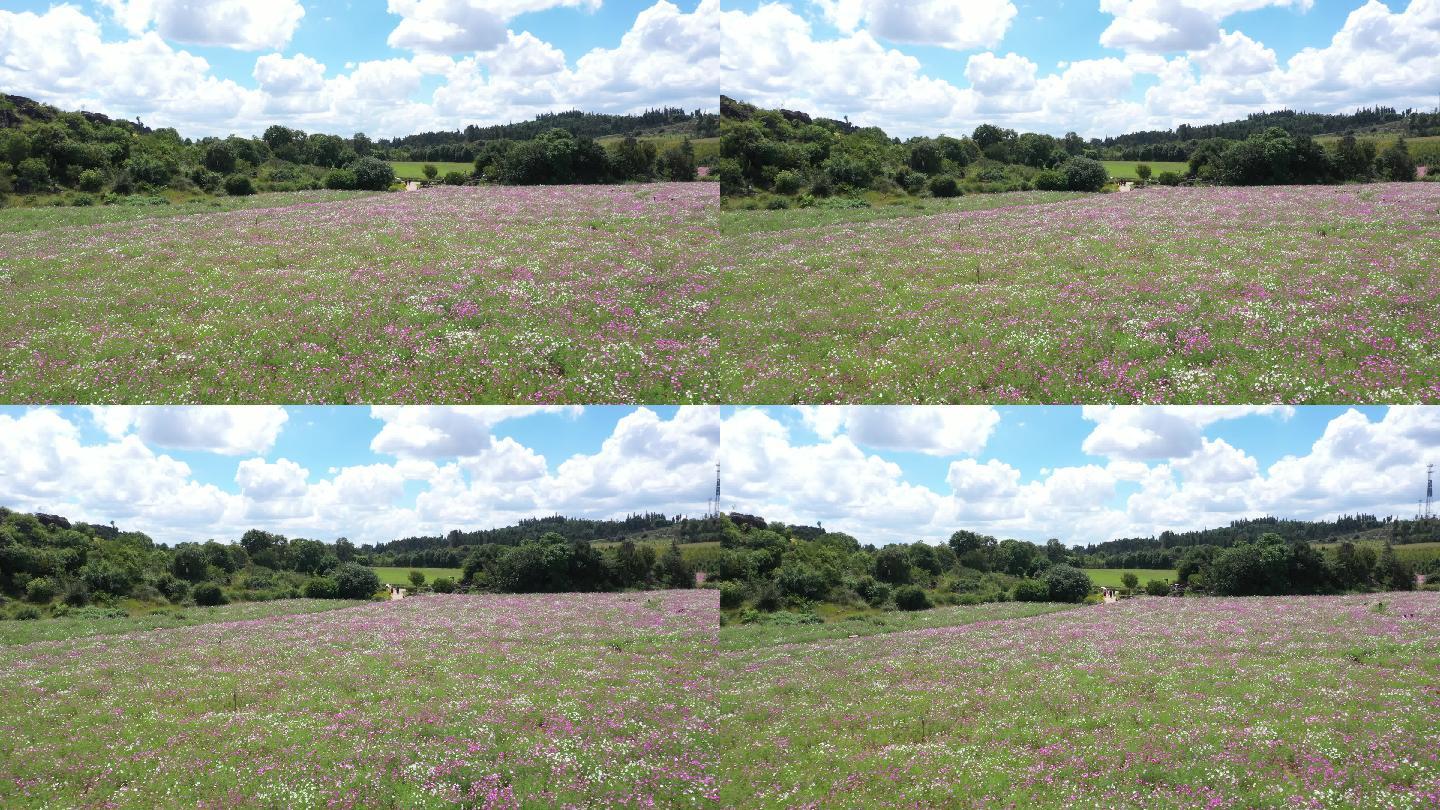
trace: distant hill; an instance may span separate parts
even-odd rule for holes
[[[378,140],[379,145],[398,154],[403,150],[410,160],[447,161],[472,161],[481,145],[488,141],[509,140],[529,140],[554,129],[563,129],[575,136],[596,139],[633,136],[638,138],[669,136],[699,139],[717,137],[719,133],[719,115],[698,110],[690,111],[679,108],[662,108],[631,115],[592,113],[575,110],[542,114],[528,121],[486,126],[470,125],[461,130],[424,132],[398,138]]]

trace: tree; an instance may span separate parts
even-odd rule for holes
[[[1352,135],[1346,135],[1336,144],[1333,161],[1338,177],[1342,180],[1369,181],[1375,166],[1377,154],[1374,142],[1369,140],[1359,141]]]
[[[1146,584],[1146,593],[1151,596],[1167,596],[1170,592],[1170,586],[1167,581],[1159,579],[1151,579]]]
[[[225,189],[228,195],[233,196],[248,196],[255,194],[255,189],[251,179],[247,176],[239,174],[233,174],[226,178],[224,184]]]
[[[904,585],[896,590],[895,595],[896,606],[902,610],[909,611],[916,611],[929,609],[933,606],[928,596],[923,589],[915,585]]]
[[[1132,590],[1138,586],[1138,576],[1132,572],[1125,572],[1122,577],[1122,582],[1125,588]]]
[[[365,157],[357,160],[348,167],[355,173],[357,188],[368,190],[380,191],[388,189],[395,181],[395,173],[390,164],[373,157]]]
[[[666,179],[675,182],[690,182],[695,180],[697,172],[697,163],[693,144],[689,137],[685,137],[679,146],[673,146],[667,149],[659,158],[659,167],[661,175]]]
[[[875,577],[881,581],[893,584],[905,584],[911,582],[911,568],[908,555],[904,546],[898,545],[890,545],[880,549],[875,558]]]
[[[1061,172],[1065,175],[1067,188],[1072,191],[1091,192],[1096,192],[1102,189],[1109,180],[1108,172],[1100,162],[1089,158],[1081,157],[1072,157],[1061,166]]]
[[[16,168],[16,189],[22,192],[43,191],[50,186],[50,177],[49,168],[43,159],[32,157],[20,161]]]
[[[358,180],[354,171],[347,169],[334,169],[327,173],[324,180],[325,187],[329,189],[342,190],[352,190],[358,188]]]
[[[445,185],[450,186],[463,186],[469,180],[469,176],[462,172],[458,171],[449,171],[441,178],[441,182]]]
[[[151,155],[138,155],[131,157],[126,166],[129,176],[134,182],[149,186],[158,187],[167,185],[177,171],[177,166],[173,160]]]
[[[656,567],[657,578],[663,583],[673,588],[687,589],[694,587],[695,579],[695,570],[684,558],[678,545],[672,542],[670,546],[657,562]]]
[[[186,544],[177,548],[171,559],[171,571],[177,578],[194,583],[206,579],[208,568],[207,558],[202,548],[193,544]]]
[[[434,592],[447,594],[452,593],[456,590],[456,585],[453,579],[446,577],[438,577],[432,582],[431,587]]]
[[[41,604],[47,604],[53,600],[58,590],[54,581],[47,577],[36,577],[26,584],[26,599],[32,603]]]
[[[1346,540],[1336,548],[1330,562],[1330,577],[1337,587],[1343,590],[1355,590],[1367,587],[1371,580],[1371,571],[1358,553],[1355,544]]]
[[[627,137],[616,146],[612,163],[615,173],[623,179],[640,180],[650,180],[656,157],[656,148],[654,143],[649,141],[639,141],[633,137]]]
[[[338,584],[334,578],[326,576],[313,577],[305,583],[302,592],[306,598],[315,599],[331,599],[338,598]]]
[[[1152,175],[1152,167],[1147,164],[1137,164],[1135,170],[1138,178],[1143,182],[1148,181]]]
[[[437,167],[428,163],[423,166],[422,171],[425,177],[430,180],[434,179],[438,173]]]
[[[1402,591],[1414,590],[1415,585],[1415,578],[1413,570],[1406,564],[1398,558],[1391,543],[1387,539],[1375,564],[1374,574],[1377,582],[1382,588],[1389,590]]]
[[[227,604],[228,600],[219,585],[213,582],[207,581],[195,586],[192,592],[192,596],[196,604],[202,606],[215,606]]]
[[[12,166],[16,166],[30,155],[30,140],[24,133],[13,129],[0,129],[0,162],[7,163]]]
[[[424,585],[427,576],[421,571],[417,570],[410,570],[407,577],[410,583],[417,588]]]
[[[1382,151],[1376,159],[1376,172],[1382,179],[1394,182],[1408,182],[1416,179],[1416,163],[1409,153],[1407,145],[1403,137],[1389,147]]]
[[[957,181],[953,176],[941,175],[930,179],[928,186],[932,196],[939,198],[951,198],[961,196],[961,190]]]
[[[216,142],[209,145],[206,149],[202,163],[208,169],[223,175],[233,174],[236,168],[237,160],[235,152],[227,142]]]
[[[1046,582],[1036,579],[1024,579],[1017,583],[1012,594],[1015,601],[1028,602],[1045,602],[1050,600],[1050,589]]]
[[[930,139],[918,139],[912,143],[907,161],[909,166],[916,171],[928,175],[934,175],[940,173],[943,167],[943,156],[938,145]]]
[[[370,599],[382,587],[379,579],[373,570],[354,562],[340,564],[332,574],[337,586],[337,593],[340,598],[353,599]]]
[[[1092,584],[1086,573],[1066,564],[1057,564],[1047,568],[1040,578],[1047,584],[1051,601],[1060,602],[1082,602],[1092,589]]]

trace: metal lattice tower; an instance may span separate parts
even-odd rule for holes
[[[1427,465],[1427,482],[1425,499],[1424,504],[1423,519],[1429,520],[1434,518],[1433,505],[1433,478],[1434,464],[1432,463]]]
[[[716,475],[714,501],[712,516],[718,517],[721,510],[721,476],[720,478],[721,466],[718,460],[715,466]]]

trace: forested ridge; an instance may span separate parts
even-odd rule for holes
[[[721,96],[721,160],[714,166],[728,205],[744,207],[747,200],[771,207],[823,205],[835,198],[854,200],[865,195],[952,197],[968,193],[1029,190],[1099,191],[1112,182],[1104,161],[1150,161],[1180,164],[1154,172],[1148,163],[1135,167],[1141,183],[1235,185],[1306,184],[1415,180],[1417,166],[1440,160],[1440,141],[1422,141],[1413,153],[1405,136],[1416,137],[1440,130],[1440,115],[1382,108],[1361,110],[1349,115],[1320,115],[1285,111],[1255,114],[1242,121],[1203,126],[1184,125],[1171,131],[1134,133],[1105,139],[1085,139],[1073,131],[1059,137],[982,123],[969,132],[896,139],[878,127],[782,109],[766,109]],[[1322,142],[1314,137],[1324,131],[1337,136]]]
[[[360,132],[347,136],[310,132],[277,124],[267,127],[260,137],[188,138],[172,128],[153,129],[138,121],[117,120],[100,113],[65,111],[21,96],[0,97],[0,204],[17,203],[30,205],[161,204],[190,197],[220,194],[242,196],[258,192],[321,189],[382,191],[393,187],[398,177],[389,161],[450,161],[471,164],[470,170],[449,169],[438,182],[456,185],[482,182],[521,185],[577,183],[587,184],[695,180],[699,161],[689,133],[699,134],[716,129],[716,115],[675,109],[655,110],[632,116],[569,112],[541,115],[534,121],[377,141]],[[630,135],[651,129],[669,133],[660,141]],[[435,181],[439,169],[426,169],[425,177]],[[596,136],[620,136],[601,144]]]

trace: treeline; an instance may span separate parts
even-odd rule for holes
[[[1100,191],[1110,180],[1101,160],[1120,159],[1125,148],[1068,132],[1063,138],[982,124],[967,135],[897,139],[882,130],[787,110],[768,110],[721,96],[721,159],[715,168],[724,194],[731,199],[766,194],[774,207],[787,207],[793,197],[806,206],[836,195],[853,197],[868,191],[894,195],[949,197],[965,193],[1028,190]],[[1347,136],[1326,147],[1304,132],[1292,133],[1276,125],[1256,130],[1258,121],[1290,119],[1283,115],[1219,130],[1244,136],[1236,140],[1219,137],[1145,145],[1152,150],[1146,159],[1188,162],[1187,172],[1163,171],[1154,177],[1160,184],[1200,183],[1234,185],[1295,184],[1415,180],[1416,162],[1403,138],[1386,145]],[[1151,177],[1148,165],[1139,169],[1143,181]]]
[[[522,520],[512,526],[474,531],[451,530],[444,536],[417,536],[361,547],[360,556],[368,564],[380,566],[460,567],[476,545],[517,546],[553,533],[567,542],[614,542],[649,533],[671,539],[680,544],[718,541],[720,525],[711,519],[645,513],[630,515],[618,520],[603,520],[552,516]]]
[[[1389,107],[1360,108],[1352,113],[1329,114],[1309,113],[1287,110],[1253,113],[1241,120],[1203,125],[1182,124],[1171,130],[1142,131],[1093,141],[1107,159],[1145,161],[1167,161],[1186,162],[1200,142],[1213,139],[1238,141],[1278,128],[1293,136],[1348,135],[1383,134],[1392,132],[1416,137],[1440,135],[1440,114],[1409,109],[1402,111]]]
[[[848,534],[766,521],[751,515],[731,515],[725,524],[721,551],[703,562],[708,586],[720,589],[722,607],[743,621],[767,620],[765,614],[780,611],[811,616],[821,603],[845,609],[925,609],[937,604],[972,604],[1001,601],[1098,601],[1095,587],[1083,570],[1141,551],[1126,541],[1074,549],[1053,538],[1041,544],[958,530],[942,545],[920,542],[879,546],[864,544]],[[1306,538],[1334,537],[1303,522],[1268,519],[1238,522],[1224,529],[1185,533],[1185,539],[1204,538],[1227,544],[1188,543],[1169,549],[1176,557],[1111,567],[1176,569],[1175,583],[1161,578],[1145,583],[1144,591],[1157,596],[1184,593],[1240,596],[1414,589],[1416,572],[1440,577],[1440,556],[1414,567],[1399,558],[1388,540],[1378,547],[1344,542],[1322,551]],[[1337,534],[1364,530],[1378,521],[1362,514],[1328,523]],[[1141,590],[1137,577],[1127,578],[1127,591]],[[1290,532],[1288,538],[1265,527]],[[1096,552],[1102,546],[1117,557]]]
[[[286,597],[372,599],[383,589],[372,565],[430,565],[424,561],[396,563],[396,554],[357,547],[344,537],[331,543],[250,529],[235,544],[210,540],[165,546],[143,534],[107,526],[70,521],[62,516],[20,513],[0,506],[0,618],[38,618],[43,615],[62,615],[90,607],[117,608],[126,603],[219,605],[231,601],[264,601]],[[596,549],[575,520],[576,540],[553,531],[531,532],[536,525],[565,524],[562,518],[532,523],[502,544],[490,542],[455,547],[443,567],[462,568],[463,578],[437,578],[427,586],[430,591],[561,591],[694,586],[695,569],[682,550],[679,531],[668,545],[624,540],[604,550]],[[704,530],[703,522],[667,519],[656,514],[627,517],[632,527],[666,519],[671,529],[688,524],[692,533]],[[605,528],[590,527],[589,535],[605,535]]]
[[[1205,545],[1225,548],[1253,541],[1266,534],[1273,534],[1287,541],[1319,543],[1367,532],[1380,532],[1394,545],[1440,541],[1440,523],[1402,520],[1387,517],[1382,519],[1370,514],[1341,515],[1333,520],[1305,521],[1266,517],[1233,521],[1226,526],[1185,532],[1166,531],[1155,537],[1118,539],[1084,547],[1082,554],[1086,568],[1175,568],[1188,547]]]
[[[577,138],[598,139],[617,136],[638,137],[651,134],[670,134],[701,138],[715,137],[719,131],[719,115],[698,110],[689,111],[679,108],[661,108],[634,115],[597,114],[576,110],[542,114],[530,121],[488,126],[471,125],[457,131],[426,132],[392,139],[382,139],[378,142],[396,160],[451,162],[474,162],[487,142],[500,140],[517,141],[533,139],[553,130],[562,130]]]
[[[89,112],[65,112],[20,96],[0,97],[0,204],[7,195],[56,195],[49,203],[81,205],[116,202],[138,196],[163,203],[171,196],[224,194],[241,196],[263,191],[289,191],[326,188],[334,189],[385,190],[397,181],[389,160],[412,160],[411,149],[374,142],[362,132],[346,137],[272,125],[258,138],[241,137],[185,139],[173,128],[155,129]],[[544,123],[550,119],[571,123],[596,120],[595,116],[568,113],[542,117],[526,125],[510,125],[513,137],[467,142],[461,154],[413,157],[418,160],[457,160],[474,163],[474,172],[448,174],[445,181],[454,184],[480,181],[510,184],[588,183],[696,179],[698,161],[688,136],[661,150],[654,142],[627,138],[605,147],[589,136]],[[656,111],[663,118],[684,112]],[[625,116],[598,116],[607,120]]]
[[[870,608],[920,610],[939,604],[971,604],[1011,600],[1080,602],[1090,595],[1093,583],[1073,565],[1074,555],[1056,539],[1042,546],[1019,540],[1001,540],[967,531],[956,532],[945,545],[921,542],[882,546],[864,545],[848,534],[736,515],[726,524],[721,551],[704,562],[707,585],[719,588],[722,608],[738,612],[742,620],[763,620],[763,614],[779,611],[809,613],[822,602],[852,609]]]

